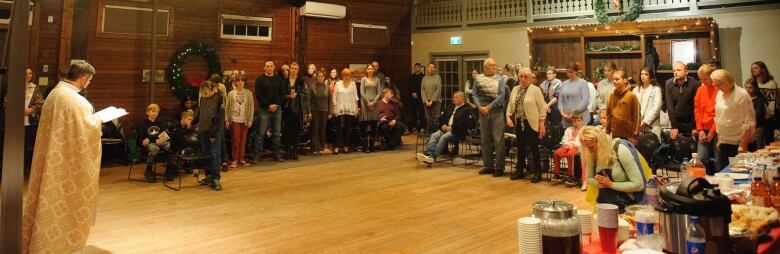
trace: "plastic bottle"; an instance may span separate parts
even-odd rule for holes
[[[647,207],[636,212],[635,216],[636,222],[636,239],[637,243],[641,248],[657,250],[660,250],[664,247],[661,243],[660,235],[656,235],[654,227],[657,221],[657,216],[652,207],[648,206]]]
[[[776,175],[773,178],[773,187],[770,193],[770,200],[772,204],[773,207],[780,212],[780,176]]]
[[[706,174],[706,170],[704,165],[702,161],[698,158],[698,154],[696,153],[692,153],[692,158],[687,165],[687,169],[689,176],[700,177],[705,177]]]
[[[653,207],[655,207],[659,202],[659,196],[658,181],[656,180],[656,176],[651,176],[649,180],[646,182],[645,191],[646,202],[648,206]]]
[[[684,157],[683,160],[680,165],[680,178],[683,179],[687,177],[688,177],[687,166],[689,159],[690,158]]]
[[[687,231],[686,250],[686,254],[701,254],[705,253],[706,236],[703,228],[699,225],[697,216],[690,216],[689,221],[690,223]]]
[[[751,184],[751,200],[753,206],[766,207],[771,207],[771,202],[767,188],[767,187],[762,178],[761,174],[757,174],[753,176],[753,181]]]

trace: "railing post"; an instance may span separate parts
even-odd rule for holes
[[[698,0],[689,0],[690,4],[690,11],[697,11],[699,9],[698,6]]]
[[[467,19],[467,13],[468,15],[467,8],[467,0],[464,0],[460,1],[461,10],[461,14],[460,23],[461,27],[466,27]]]
[[[533,23],[533,0],[526,0],[526,15],[527,23]]]

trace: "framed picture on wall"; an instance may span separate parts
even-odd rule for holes
[[[696,62],[696,49],[695,40],[691,39],[685,40],[672,40],[671,45],[671,52],[672,64],[678,61],[686,64],[689,63]]]
[[[156,70],[155,81],[155,83],[165,83],[165,70]],[[151,73],[149,69],[144,69],[142,73],[142,83],[149,83],[151,78]]]
[[[368,64],[349,64],[349,68],[351,75],[352,80],[356,83],[359,83],[360,80],[367,75],[366,72],[366,68]]]

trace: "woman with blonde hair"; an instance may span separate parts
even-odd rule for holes
[[[721,170],[728,165],[728,158],[747,151],[747,147],[751,143],[756,122],[755,117],[755,113],[750,95],[742,88],[734,85],[735,79],[728,71],[720,69],[713,72],[710,76],[713,83],[719,90],[716,96],[715,103],[715,128],[717,132],[717,142],[716,149],[719,153],[716,157],[716,163],[717,171]]]
[[[334,154],[338,154],[340,148],[345,153],[350,153],[351,139],[351,128],[357,123],[358,109],[358,96],[355,82],[351,78],[351,71],[346,67],[341,73],[342,79],[336,83],[333,95],[333,113],[337,118],[337,125],[336,144],[333,151]]]
[[[633,193],[644,191],[644,178],[643,173],[635,161],[631,149],[618,139],[613,139],[608,135],[594,126],[584,126],[579,136],[582,165],[586,171],[587,184],[591,187],[599,188],[599,194],[597,198],[597,203],[609,203],[617,205],[622,210],[627,206],[639,202]]]

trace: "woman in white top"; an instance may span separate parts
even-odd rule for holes
[[[722,170],[728,163],[728,158],[735,156],[739,153],[745,152],[752,139],[755,126],[755,113],[750,95],[742,88],[734,85],[735,79],[728,71],[720,69],[713,72],[710,76],[714,84],[719,90],[716,97],[715,112],[715,124],[718,137],[717,144],[718,155],[716,158],[716,166],[718,171]]]
[[[632,92],[636,95],[640,103],[640,111],[641,123],[638,132],[653,132],[660,140],[661,134],[660,114],[662,105],[662,91],[655,81],[650,75],[651,75],[650,69],[645,67],[641,70],[640,77],[641,84],[634,88]]]
[[[230,167],[235,168],[239,164],[244,167],[250,164],[245,161],[245,150],[248,130],[252,125],[254,110],[254,98],[253,94],[250,90],[245,88],[246,77],[240,74],[233,84],[236,88],[229,92],[227,97],[225,115],[225,127],[232,131],[232,160]]]
[[[356,85],[351,78],[351,71],[346,67],[341,73],[342,79],[336,83],[333,95],[334,97],[334,108],[333,113],[337,118],[337,131],[336,144],[333,153],[338,154],[340,148],[346,153],[350,153],[351,137],[351,130],[357,121],[358,109],[358,97]]]

